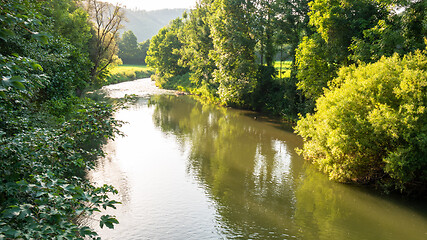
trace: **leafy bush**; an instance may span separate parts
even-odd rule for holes
[[[316,113],[310,114],[298,121],[296,131],[305,139],[306,143],[302,152],[305,158],[314,162],[333,179],[345,182],[352,181],[367,183],[375,182],[384,185],[393,186],[403,191],[425,191],[427,184],[427,61],[426,51],[418,51],[414,54],[409,54],[400,59],[397,54],[388,58],[383,57],[377,63],[342,68],[334,81],[324,95],[317,100],[316,107]]]
[[[112,186],[93,187],[84,177],[87,170],[94,167],[94,160],[103,153],[100,146],[106,139],[111,138],[118,133],[117,127],[121,124],[112,118],[113,107],[104,103],[98,103],[88,99],[72,98],[47,101],[39,110],[37,106],[24,101],[8,98],[0,98],[0,157],[2,161],[0,169],[0,238],[17,239],[50,239],[55,238],[82,239],[86,236],[95,238],[97,234],[89,228],[78,224],[79,218],[101,210],[119,203],[108,198],[108,193],[118,193]],[[101,226],[113,227],[117,220],[111,216],[103,216],[100,222]]]

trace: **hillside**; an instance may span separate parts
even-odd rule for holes
[[[139,10],[137,11],[133,10],[125,9],[126,16],[128,21],[124,23],[125,28],[122,31],[130,30],[136,35],[138,42],[142,42],[152,37],[157,34],[160,29],[168,24],[172,20],[178,17],[181,17],[182,15],[187,9],[166,9],[150,11]]]

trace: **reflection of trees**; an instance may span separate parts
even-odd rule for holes
[[[257,238],[278,237],[285,238],[290,235],[296,235],[298,230],[293,227],[294,204],[295,198],[293,192],[294,180],[300,174],[294,169],[299,169],[300,160],[293,151],[295,145],[287,146],[283,142],[299,143],[294,135],[279,131],[275,128],[258,122],[248,117],[244,117],[237,111],[198,103],[188,98],[169,96],[158,96],[151,99],[155,106],[153,121],[162,131],[174,134],[182,143],[191,147],[188,165],[191,172],[216,202],[221,224],[219,231],[228,236],[239,236],[243,238]]]
[[[255,239],[269,239],[273,238],[288,239],[292,236],[302,239],[424,239],[425,235],[426,218],[406,209],[395,203],[351,186],[333,183],[310,166],[302,167],[302,161],[292,150],[302,144],[300,140],[291,134],[247,117],[241,115],[240,111],[201,104],[186,97],[156,96],[151,101],[155,108],[153,118],[156,125],[168,134],[173,134],[183,146],[190,146],[191,150],[188,159],[188,171],[201,184],[217,205],[219,230],[226,238]]]
[[[425,231],[427,224],[427,219],[406,208],[409,203],[398,200],[393,200],[370,193],[365,190],[351,186],[330,182],[328,178],[311,167],[306,167],[304,177],[296,189],[295,222],[299,227],[303,239],[370,239],[374,240],[381,239],[425,239]]]

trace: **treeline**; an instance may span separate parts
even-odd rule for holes
[[[138,43],[137,38],[134,33],[130,30],[124,32],[122,36],[118,41],[118,46],[119,50],[118,52],[118,56],[124,64],[145,65],[146,63],[145,61],[151,40],[147,40],[143,42]]]
[[[87,1],[69,0],[0,0],[0,160],[0,239],[78,239],[97,238],[97,234],[90,228],[79,224],[81,218],[92,214],[108,207],[113,207],[117,203],[109,198],[109,193],[117,193],[112,186],[95,187],[85,177],[86,171],[94,167],[95,160],[104,154],[100,146],[109,138],[113,138],[120,123],[112,118],[114,107],[104,102],[100,102],[83,96],[86,89],[93,88],[104,84],[109,65],[117,60],[117,47],[115,40],[123,15],[120,8],[92,0]],[[117,221],[114,217],[106,215],[99,219],[101,226],[113,227]]]
[[[296,130],[307,141],[302,152],[306,158],[314,162],[333,179],[345,182],[356,182],[374,184],[388,191],[426,192],[427,181],[426,80],[426,70],[427,2],[420,0],[305,0],[301,1],[291,0],[201,0],[193,10],[172,22],[152,38],[146,62],[157,70],[154,78],[159,86],[189,91],[214,102],[229,106],[242,107],[275,114],[294,121],[300,118]],[[290,59],[292,63],[290,78],[281,78],[274,67],[274,60]]]

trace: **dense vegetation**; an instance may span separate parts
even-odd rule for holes
[[[137,42],[137,38],[131,30],[129,30],[124,32],[121,38],[119,39],[118,44],[119,49],[118,53],[118,57],[121,59],[124,64],[132,64],[141,65],[145,64],[145,60],[150,43],[150,39],[140,43]]]
[[[305,157],[313,161],[333,179],[341,181],[354,181],[364,183],[375,183],[389,190],[424,192],[427,181],[426,129],[425,125],[426,89],[425,71],[427,24],[427,2],[420,0],[316,0],[308,1],[282,0],[278,1],[266,0],[200,0],[195,9],[173,21],[152,38],[146,62],[156,70],[154,78],[159,86],[189,91],[209,100],[223,105],[248,108],[278,115],[291,120],[301,119],[296,129],[305,139],[307,143],[302,151]],[[277,73],[273,63],[278,60],[292,61],[290,77]]]
[[[98,38],[109,29],[99,29],[91,21],[101,5],[89,0],[85,6],[80,1],[68,0],[49,0],[45,1],[27,0],[1,0],[0,10],[0,159],[0,239],[72,239],[97,238],[97,234],[90,228],[79,224],[82,217],[91,215],[117,203],[108,197],[117,190],[110,186],[92,186],[85,177],[86,171],[94,167],[95,158],[103,155],[101,144],[116,134],[120,123],[112,118],[114,107],[104,102],[98,102],[89,98],[81,97],[86,89],[91,88],[104,82],[108,64],[114,57],[115,46],[113,42],[107,43]],[[112,228],[117,221],[114,217],[106,215],[99,218],[100,225]],[[111,32],[103,35],[107,39],[113,40]]]

